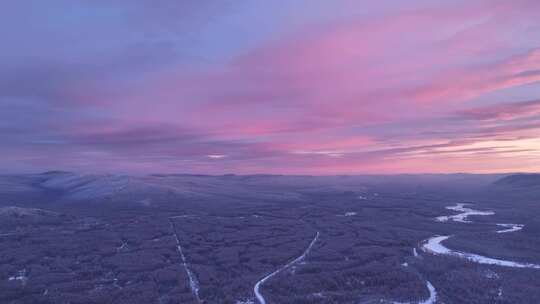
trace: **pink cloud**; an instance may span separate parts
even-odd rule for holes
[[[465,101],[491,92],[538,82],[540,81],[540,49],[536,49],[521,55],[516,56],[497,64],[471,69],[465,69],[442,75],[437,78],[431,83],[413,93],[413,98],[418,102],[424,103],[435,102],[452,102]]]
[[[482,120],[510,120],[529,117],[537,115],[540,115],[540,100],[532,100],[530,101],[515,102],[511,103],[497,104],[490,106],[479,107],[461,111],[458,115],[469,119]]]

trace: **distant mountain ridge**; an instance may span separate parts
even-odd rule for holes
[[[431,174],[369,175],[310,176],[306,175],[269,175],[265,174],[243,175],[158,174],[144,175],[89,174],[61,171],[50,171],[38,174],[0,175],[0,206],[18,205],[21,201],[42,200],[45,206],[52,202],[65,203],[80,201],[135,204],[145,206],[165,205],[188,201],[197,204],[203,201],[217,202],[231,200],[263,202],[268,201],[292,201],[315,196],[321,193],[341,193],[348,192],[362,194],[369,192],[373,193],[383,191],[389,187],[407,196],[425,188],[437,189],[438,193],[459,191],[464,192],[475,191],[491,185],[505,175],[494,174],[488,175],[462,174]]]
[[[494,182],[493,185],[497,186],[516,187],[524,188],[535,187],[540,187],[540,174],[534,173],[526,173],[521,174],[515,174],[504,177]]]

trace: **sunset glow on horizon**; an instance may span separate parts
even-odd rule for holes
[[[0,163],[6,172],[35,172],[53,170],[124,173],[279,174],[351,174],[540,172],[540,0],[355,1],[351,0],[201,1],[110,1],[62,0],[58,1],[11,1],[0,11],[0,30],[3,38],[0,56]]]

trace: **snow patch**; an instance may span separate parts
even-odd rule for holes
[[[485,277],[489,279],[499,279],[500,277],[497,273],[491,270],[487,270],[484,274]]]
[[[26,285],[26,284],[28,280],[27,273],[26,269],[24,269],[19,271],[13,276],[8,277],[8,281],[19,281],[22,283],[20,284]]]

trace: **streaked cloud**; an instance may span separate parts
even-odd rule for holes
[[[520,101],[508,103],[502,103],[481,107],[464,110],[459,113],[461,117],[474,120],[511,120],[536,116],[540,116],[540,100],[531,100],[529,101]]]

